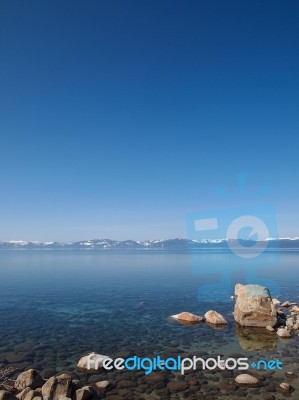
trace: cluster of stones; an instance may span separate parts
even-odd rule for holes
[[[299,333],[299,308],[297,304],[287,301],[283,303],[276,299],[272,299],[268,289],[259,285],[247,285],[237,284],[235,287],[235,295],[231,298],[236,301],[233,314],[235,321],[242,326],[249,327],[262,327],[272,332],[276,332],[279,337],[284,338],[290,338],[293,332]],[[228,323],[225,317],[216,311],[210,310],[203,317],[189,312],[182,312],[170,317],[184,324],[192,324],[206,321],[210,325],[224,325]]]
[[[277,320],[277,328],[276,332],[279,337],[286,338],[290,338],[294,334],[299,334],[299,308],[297,303],[292,303],[288,301],[281,304],[279,300],[273,299],[274,304],[278,307],[277,312],[278,315]]]
[[[182,323],[187,323],[185,324],[192,323],[190,324],[201,322],[207,322],[208,324],[217,325],[225,325],[228,323],[226,319],[221,314],[216,311],[212,310],[210,310],[206,312],[204,316],[200,316],[193,314],[189,312],[182,312],[179,314],[173,315],[170,317]]]
[[[272,299],[269,290],[262,286],[254,284],[248,285],[237,284],[235,287],[235,292],[231,299],[235,301],[235,305],[233,315],[236,322],[240,325],[246,327],[254,327],[265,328],[269,331],[276,333],[281,338],[291,338],[293,332],[299,333],[299,308],[297,303],[292,303],[288,301],[282,303],[277,299]],[[196,323],[205,321],[209,324],[216,325],[220,325],[227,324],[225,317],[215,311],[212,310],[207,312],[204,316],[195,315],[188,312],[184,312],[171,316],[175,319],[183,323]],[[246,374],[241,374],[236,377],[235,382],[241,385],[254,385],[258,384],[258,379],[252,375]],[[282,382],[277,389],[279,391],[283,393],[290,393],[293,389],[288,383]]]
[[[82,400],[90,400],[98,397],[102,395],[110,384],[108,381],[100,381],[90,386],[85,386],[81,385],[79,380],[72,379],[69,375],[65,374],[51,377],[47,380],[43,380],[39,373],[33,369],[29,369],[18,376],[15,382],[14,387],[11,391],[5,390],[0,390],[0,400]]]
[[[132,400],[139,399],[149,400],[168,399],[176,395],[181,394],[183,398],[195,400],[215,399],[223,393],[230,394],[235,399],[242,397],[247,393],[251,395],[247,398],[258,398],[253,396],[257,395],[264,400],[272,400],[276,398],[272,393],[290,393],[294,391],[291,385],[285,382],[274,383],[265,381],[272,375],[253,374],[239,374],[235,371],[222,370],[218,372],[214,371],[188,371],[186,376],[171,376],[166,371],[153,373],[147,376],[141,371],[135,371],[133,380],[132,373],[121,374],[115,378],[115,384],[111,384],[107,381],[100,381],[89,386],[84,386],[78,381],[65,374],[51,377],[47,380],[43,380],[36,370],[31,369],[20,374],[15,381],[14,391],[0,391],[0,400],[97,400],[101,399],[118,400],[128,399]],[[294,374],[293,378],[297,379],[298,375]],[[223,377],[219,380],[219,372]],[[82,357],[81,365],[85,362]]]

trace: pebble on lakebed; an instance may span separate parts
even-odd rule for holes
[[[240,374],[235,378],[235,382],[242,385],[255,385],[260,381],[257,378],[249,374]]]

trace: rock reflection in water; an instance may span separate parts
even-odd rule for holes
[[[244,350],[249,351],[260,351],[265,350],[269,351],[275,349],[277,345],[277,336],[271,332],[267,331],[265,328],[249,327],[243,327],[236,323],[236,334],[240,345]]]

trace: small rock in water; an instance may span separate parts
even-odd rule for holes
[[[167,387],[171,393],[175,393],[186,390],[189,386],[188,382],[184,381],[172,381],[167,384]]]
[[[293,318],[292,317],[288,317],[286,321],[286,326],[291,327],[293,327],[295,323]]]
[[[105,393],[107,388],[108,388],[109,385],[110,387],[110,382],[106,380],[104,381],[99,381],[94,384],[94,387],[96,391],[100,394],[104,394]]]
[[[290,307],[290,302],[288,301],[286,301],[281,304],[282,307],[287,307],[285,308]]]
[[[279,328],[277,331],[277,335],[280,337],[285,338],[289,338],[291,337],[291,333],[285,328]]]
[[[268,325],[267,324],[266,328],[268,331],[272,332],[276,331],[275,330],[272,326]]]
[[[107,388],[110,384],[110,382],[106,380],[104,381],[100,381],[95,383],[95,385],[96,387],[101,389],[103,388]]]
[[[296,306],[297,304],[297,303],[286,301],[285,302],[281,304],[281,306],[287,308],[291,306]]]
[[[281,303],[278,299],[274,298],[272,298],[272,302],[276,307],[276,305],[280,305]]]
[[[228,323],[226,319],[219,313],[213,310],[209,310],[205,315],[206,322],[207,322],[214,325],[224,325]]]
[[[287,371],[284,373],[288,376],[295,376],[297,375],[293,372],[291,371]]]
[[[289,393],[291,390],[291,386],[289,384],[285,383],[281,383],[279,386],[280,391],[284,392],[285,393]]]
[[[298,314],[299,312],[299,307],[296,305],[292,307],[291,312],[295,314]]]
[[[187,312],[182,312],[182,313],[174,315],[171,316],[171,318],[178,320],[194,323],[203,321],[204,319],[204,317],[200,316]]]
[[[263,395],[263,400],[275,400],[275,398],[272,394],[268,392],[264,392]]]
[[[250,385],[254,385],[258,383],[260,381],[257,378],[249,374],[240,374],[242,375],[238,375],[235,379],[235,382],[239,384]]]

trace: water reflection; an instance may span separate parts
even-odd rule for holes
[[[277,335],[274,333],[269,331],[264,328],[250,327],[243,327],[237,323],[235,326],[235,331],[240,345],[243,350],[250,351],[261,351],[265,350],[270,351],[277,347]]]

